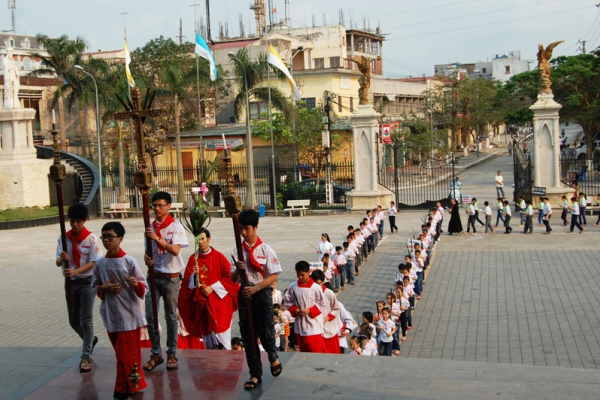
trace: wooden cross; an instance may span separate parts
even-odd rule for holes
[[[143,133],[143,124],[147,117],[153,117],[160,116],[164,110],[160,109],[142,109],[141,100],[141,96],[139,88],[136,87],[131,90],[132,100],[128,110],[128,111],[117,112],[113,115],[115,120],[125,120],[132,119],[134,126],[134,133],[138,156],[138,161],[141,169],[146,169],[145,154],[146,151],[145,146],[145,137]]]

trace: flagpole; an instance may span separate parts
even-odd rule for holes
[[[271,94],[270,73],[271,65],[267,62],[268,91],[268,108],[269,124],[271,144],[272,170],[272,179],[273,197],[272,199],[273,203],[273,207],[275,211],[275,216],[279,215],[278,214],[277,203],[277,192],[276,190],[277,186],[276,179],[275,158],[274,141],[272,121],[272,112]]]
[[[198,106],[199,118],[198,116],[199,126],[200,152],[200,173],[203,178],[204,160],[203,132],[202,122],[201,107],[200,87],[199,72],[199,56],[200,55],[196,54],[196,80],[197,86]]]
[[[131,136],[131,145],[130,158],[130,162],[132,162],[132,168],[135,168],[135,140],[132,120],[130,118],[129,124]],[[124,31],[124,39],[125,43],[127,42],[126,21],[126,17],[129,13],[125,11],[123,6],[123,12],[118,15],[123,15]],[[127,89],[128,87],[128,98],[131,99],[131,87],[128,82]]]

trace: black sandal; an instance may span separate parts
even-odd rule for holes
[[[273,377],[278,377],[282,372],[282,365],[281,360],[280,362],[278,358],[279,364],[275,366],[272,366],[270,367],[271,373]]]
[[[244,388],[246,390],[252,390],[256,388],[256,386],[257,386],[262,383],[262,381],[261,377],[251,377],[246,383],[245,381]],[[256,382],[251,379],[255,379],[257,380]]]

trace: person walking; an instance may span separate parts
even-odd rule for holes
[[[497,197],[501,197],[503,198],[505,197],[504,188],[503,190],[504,184],[504,180],[501,171],[497,171],[497,175],[495,178]]]
[[[456,232],[459,237],[463,233],[463,229],[460,217],[459,208],[457,201],[454,198],[450,199],[451,205],[451,210],[450,212],[451,216],[450,221],[448,227],[448,234],[451,235]]]

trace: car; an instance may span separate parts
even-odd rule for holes
[[[346,193],[353,188],[343,187],[335,183],[333,184],[334,194],[334,202],[339,203],[346,203]],[[315,187],[317,180],[315,179],[307,179],[299,182],[302,189],[306,189],[311,187]],[[325,179],[319,179],[319,189],[324,195],[325,187]]]

